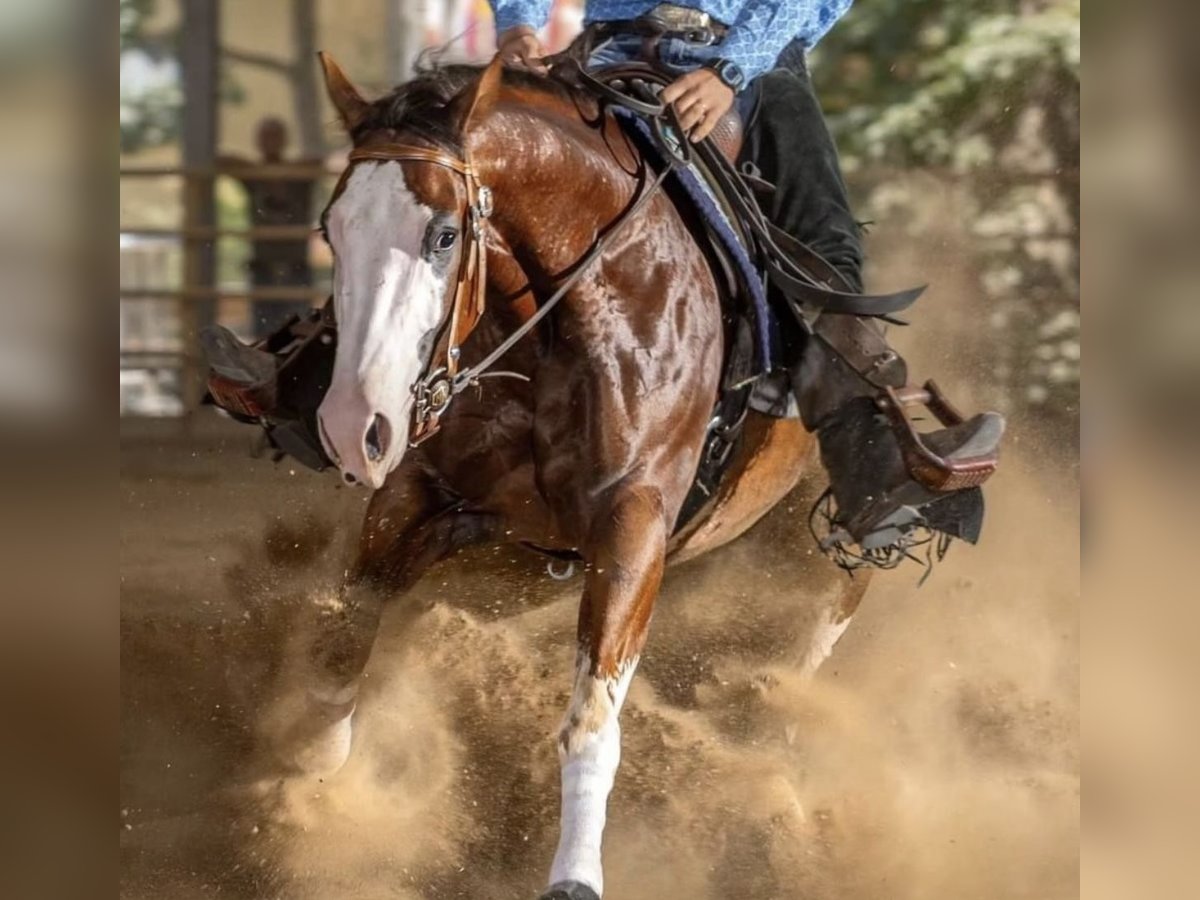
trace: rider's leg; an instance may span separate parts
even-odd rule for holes
[[[807,75],[778,68],[759,78],[753,89],[758,91],[757,111],[747,131],[742,158],[753,162],[776,189],[768,202],[770,218],[781,228],[814,249],[837,269],[853,292],[861,291],[863,258],[860,227],[853,215],[835,144]]]
[[[828,314],[820,318],[793,366],[793,387],[804,424],[819,435],[823,463],[829,473],[840,524],[862,545],[873,549],[892,545],[899,533],[918,523],[935,501],[946,511],[946,495],[926,490],[912,478],[896,435],[875,404],[885,387],[900,388],[908,381],[905,363],[885,342],[882,327],[874,320]],[[773,220],[783,229],[821,254],[842,275],[844,289],[862,290],[860,229],[853,217],[833,140],[800,55],[791,55],[789,68],[777,68],[758,80],[759,102],[757,115],[749,127],[742,161],[752,161],[776,190],[769,204]],[[990,413],[925,436],[926,444],[947,460],[994,455],[1003,427],[1002,418]],[[977,500],[952,507],[961,521],[938,518],[951,534],[970,535],[981,509]]]

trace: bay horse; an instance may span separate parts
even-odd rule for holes
[[[597,898],[602,891],[601,836],[620,753],[618,716],[644,645],[664,566],[730,542],[788,493],[813,458],[814,438],[796,421],[752,414],[721,490],[681,532],[673,529],[697,467],[717,393],[725,338],[717,281],[688,227],[615,121],[592,99],[552,80],[489,67],[440,67],[369,103],[328,56],[321,54],[329,95],[354,145],[349,164],[321,220],[335,259],[334,313],[340,330],[332,380],[318,413],[322,442],[346,479],[373,488],[355,560],[306,660],[289,731],[293,763],[312,774],[336,771],[348,758],[357,686],[376,635],[384,600],[410,589],[432,564],[471,544],[508,541],[576,555],[585,563],[572,694],[557,740],[561,766],[561,835],[543,898]],[[811,671],[828,655],[863,594],[861,578],[826,618],[803,665]],[[453,372],[469,372],[526,327],[498,361],[513,378],[469,378],[472,390],[451,389]]]

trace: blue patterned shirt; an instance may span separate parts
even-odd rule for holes
[[[717,51],[719,56],[734,61],[750,80],[771,69],[783,48],[796,37],[809,48],[813,47],[849,8],[853,0],[681,0],[680,4],[699,9],[729,27],[729,32]],[[494,11],[498,33],[515,26],[524,25],[540,30],[547,23],[553,0],[489,0]],[[585,23],[635,19],[647,13],[664,0],[586,0]]]

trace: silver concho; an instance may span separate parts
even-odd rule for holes
[[[450,382],[444,378],[436,380],[430,387],[428,396],[429,412],[435,415],[440,415],[449,404],[452,394]]]

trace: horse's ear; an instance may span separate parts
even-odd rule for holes
[[[502,81],[503,63],[498,53],[477,80],[464,89],[453,99],[452,104],[459,134],[465,135],[472,122],[486,115],[497,100]]]
[[[323,68],[327,92],[347,132],[352,132],[363,120],[369,105],[339,67],[330,54],[322,51],[317,54]]]

